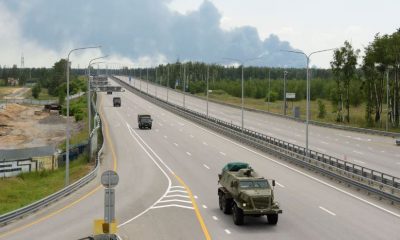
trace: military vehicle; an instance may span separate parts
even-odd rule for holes
[[[119,97],[114,97],[113,100],[113,106],[116,107],[121,107],[121,98]]]
[[[253,216],[257,217],[266,215],[270,225],[276,225],[278,221],[278,214],[282,212],[278,204],[274,199],[274,192],[275,180],[270,180],[260,176],[246,163],[240,162],[233,162],[225,165],[219,177],[218,183],[222,186],[218,188],[219,204],[220,209],[226,214],[233,213],[233,220],[236,225],[243,225],[245,216]]]
[[[152,121],[153,121],[150,115],[146,114],[138,114],[138,127],[141,129],[148,127],[150,130],[152,127]]]

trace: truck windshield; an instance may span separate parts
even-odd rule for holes
[[[243,180],[245,181],[240,181],[239,184],[240,188],[246,189],[247,188],[268,188],[269,186],[268,182],[265,180],[259,180],[255,181]]]

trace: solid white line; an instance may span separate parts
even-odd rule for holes
[[[205,164],[203,164],[204,167],[208,169],[210,169],[210,167]]]
[[[160,170],[168,180],[168,186],[164,194],[154,203],[149,207],[137,215],[130,219],[118,225],[117,227],[121,227],[136,219],[144,214],[150,210],[153,206],[155,204],[167,195],[169,189],[171,185],[171,180],[167,174],[161,167],[153,157],[145,148],[139,141],[132,133],[133,129],[131,131],[131,128],[127,122],[126,124],[131,135],[143,150],[149,157],[153,162]]]
[[[283,188],[285,188],[285,186],[281,184],[276,181],[274,182],[279,186]]]
[[[206,209],[207,209],[207,206],[206,205],[202,205],[203,208]]]
[[[169,190],[168,193],[173,193],[177,192],[184,193],[188,193],[184,190]]]
[[[191,153],[190,152],[186,152],[187,155],[191,156]]]
[[[353,152],[361,155],[364,155],[364,153],[359,151],[353,150]]]
[[[216,216],[212,216],[212,217],[216,222],[218,219]]]
[[[176,194],[172,194],[174,195],[167,195],[163,198],[175,197],[190,198],[189,196],[182,195]]]
[[[321,206],[319,206],[320,209],[328,213],[333,216],[336,216],[336,214],[332,212]]]
[[[360,160],[355,159],[352,161],[357,162],[363,164],[364,164],[366,163]]]
[[[227,229],[223,230],[228,234],[231,234],[231,232]]]
[[[186,189],[182,186],[171,186],[170,189],[177,188]]]
[[[177,147],[178,147],[178,144],[176,143],[172,143]]]
[[[270,161],[300,174],[304,176],[322,184],[338,191],[353,198],[365,203],[392,215],[398,218],[400,218],[400,214],[398,214],[383,207],[373,203],[367,200],[355,195],[340,188],[330,184],[324,181],[319,179],[299,170],[266,156],[251,149],[245,146],[235,142],[225,137],[221,136],[202,127],[194,123],[185,120],[186,122],[191,124],[196,127],[208,133],[226,141],[231,143],[257,155],[263,158],[270,160]]]
[[[219,152],[221,155],[226,156],[226,153],[223,152]]]
[[[170,199],[166,200],[162,200],[157,203],[173,202],[180,202],[187,203],[191,203],[191,201],[176,199]]]
[[[192,207],[186,206],[174,204],[169,204],[171,205],[165,205],[155,206],[151,207],[151,209],[164,208],[171,207],[175,207],[189,209],[195,209]]]

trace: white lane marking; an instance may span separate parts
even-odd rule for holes
[[[207,206],[206,205],[202,205],[203,208],[206,209],[207,209]]]
[[[283,188],[285,188],[285,186],[284,185],[279,183],[276,181],[274,182],[279,186]]]
[[[198,196],[195,195],[194,198],[197,199],[198,199]]]
[[[192,135],[190,135],[190,138],[194,138],[194,136]]]
[[[160,170],[168,180],[168,186],[164,194],[155,202],[149,207],[137,215],[130,219],[118,225],[118,227],[121,227],[138,218],[147,212],[159,201],[164,197],[166,196],[172,184],[171,185],[171,180],[166,172],[161,167],[153,157],[136,137],[131,133],[133,132],[138,136],[130,126],[127,122],[126,124],[128,128],[129,132],[134,139],[148,156],[153,162]],[[166,164],[162,162],[167,168],[171,173],[173,173],[171,169],[165,165]],[[120,116],[121,118],[123,117],[121,116]]]
[[[191,156],[192,154],[190,152],[186,152],[187,155]]]
[[[365,164],[366,163],[360,160],[355,159],[352,161],[357,162],[361,164]]]
[[[231,232],[227,229],[223,230],[228,234],[231,234]]]
[[[190,197],[185,195],[175,194],[171,195],[167,195],[163,198],[176,197],[188,198],[189,200]]]
[[[205,164],[203,164],[204,167],[208,169],[210,169],[210,167]]]
[[[169,190],[168,193],[188,193],[184,190]]]
[[[178,144],[176,143],[172,143],[177,147],[178,147]]]
[[[183,189],[185,189],[185,187],[181,186],[171,186],[170,189],[178,188]]]
[[[330,211],[325,208],[321,206],[319,206],[320,209],[328,213],[333,216],[336,216],[336,214],[331,211]]]
[[[208,144],[206,142],[202,142],[204,143],[202,144],[207,146]]]
[[[193,207],[180,205],[174,204],[171,204],[167,205],[160,205],[151,207],[152,209],[163,208],[175,207],[182,208],[190,209],[194,209]]]
[[[223,152],[219,152],[221,155],[226,156],[226,153]]]
[[[361,155],[364,155],[364,153],[359,151],[353,150],[353,152]]]
[[[367,141],[370,141],[368,142],[373,141],[371,139],[367,139]]]
[[[269,160],[274,163],[284,167],[300,174],[313,180],[331,188],[351,197],[367,204],[381,210],[394,216],[400,219],[400,215],[381,206],[371,202],[361,197],[355,195],[340,188],[330,184],[324,181],[319,179],[299,170],[292,167],[286,164],[280,162],[264,155],[253,150],[245,146],[235,142],[225,137],[221,136],[202,127],[189,121],[185,120],[186,122],[191,124],[196,127],[208,133],[226,141],[231,143],[232,144],[240,147],[250,152],[261,157]],[[305,132],[305,129],[301,131]],[[195,198],[197,198],[196,195]]]
[[[157,203],[175,202],[180,202],[187,203],[191,203],[191,201],[186,200],[174,199],[171,199],[167,200],[162,200]]]
[[[320,142],[323,144],[328,145],[330,143],[323,141]]]
[[[162,136],[166,139],[168,138],[166,135]]]
[[[216,216],[212,216],[212,217],[216,222],[218,219]]]

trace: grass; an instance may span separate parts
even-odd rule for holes
[[[324,100],[320,100],[325,104],[326,112],[326,116],[323,118],[318,118],[319,109],[318,108],[317,100],[310,101],[310,108],[311,114],[310,119],[316,121],[350,126],[367,128],[365,118],[365,104],[356,107],[352,106],[350,108],[350,123],[340,123],[336,122],[336,112],[334,112],[334,107],[330,101]],[[244,103],[245,107],[267,111],[279,114],[283,114],[283,101],[276,101],[268,104],[264,99],[244,98]],[[241,106],[241,98],[232,96],[223,91],[217,90],[209,94],[209,98],[215,101],[227,103],[239,106]],[[300,107],[300,119],[306,119],[306,100],[296,101],[289,101],[288,99],[287,104],[288,106],[286,115],[293,116],[293,107],[297,106]],[[385,130],[386,115],[385,114],[386,106],[384,103],[383,107],[384,111],[382,115],[381,123],[379,123],[372,129]],[[204,98],[206,94],[202,93],[196,95]],[[391,131],[400,132],[400,129],[388,129]],[[347,113],[343,112],[344,116]]]
[[[65,166],[53,171],[47,171],[23,173],[15,177],[0,179],[0,215],[27,205],[47,196],[63,188],[65,183]],[[81,178],[85,175],[92,169],[92,165],[88,163],[88,159],[87,155],[82,155],[70,164],[70,179],[71,183]]]
[[[52,96],[48,94],[48,89],[44,88],[41,88],[41,92],[40,92],[37,100],[58,100],[58,97]],[[24,94],[24,98],[29,99],[34,99],[32,95],[32,91],[31,89]]]

